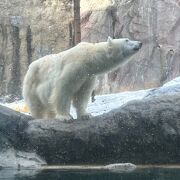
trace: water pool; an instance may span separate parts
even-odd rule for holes
[[[129,173],[115,173],[111,172],[85,171],[72,171],[52,170],[44,170],[40,171],[30,170],[20,170],[20,171],[4,169],[5,170],[0,170],[0,180],[52,180],[180,180],[180,168],[139,168],[134,171]]]

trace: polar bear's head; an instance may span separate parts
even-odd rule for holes
[[[125,61],[123,60],[128,58],[129,58],[129,57],[137,52],[138,52],[138,51],[142,46],[142,42],[138,41],[134,41],[130,40],[128,38],[114,39],[110,38],[112,37],[108,37],[107,43],[108,42],[109,53],[113,56],[118,57],[116,58],[120,58],[120,61]]]

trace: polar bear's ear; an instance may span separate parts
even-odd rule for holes
[[[109,46],[113,45],[112,44],[113,39],[109,36],[108,37],[107,41]]]
[[[112,44],[113,39],[109,36],[107,40],[108,46],[108,52],[109,56],[113,56],[112,55],[113,50],[112,52],[113,44],[113,42]]]

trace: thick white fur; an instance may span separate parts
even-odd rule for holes
[[[127,39],[114,39],[114,40],[109,37],[107,42],[95,43],[96,44],[88,43],[80,43],[76,46],[70,49],[57,54],[48,55],[39,59],[35,61],[30,65],[24,80],[23,87],[23,96],[28,107],[33,117],[38,118],[58,118],[61,120],[68,120],[72,118],[70,114],[70,109],[71,101],[73,101],[73,104],[76,109],[78,118],[83,116],[87,116],[86,108],[93,89],[96,76],[101,73],[105,73],[117,67],[125,61],[132,55],[140,48],[142,44],[137,41],[131,41]]]

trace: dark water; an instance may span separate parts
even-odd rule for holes
[[[0,179],[7,180],[180,180],[180,169],[164,169],[154,168],[156,169],[150,168],[152,169],[139,169],[133,172],[129,173],[120,173],[100,172],[92,172],[88,171],[80,172],[74,172],[55,170],[45,170],[40,172],[28,170],[19,171],[5,170],[0,170]]]

